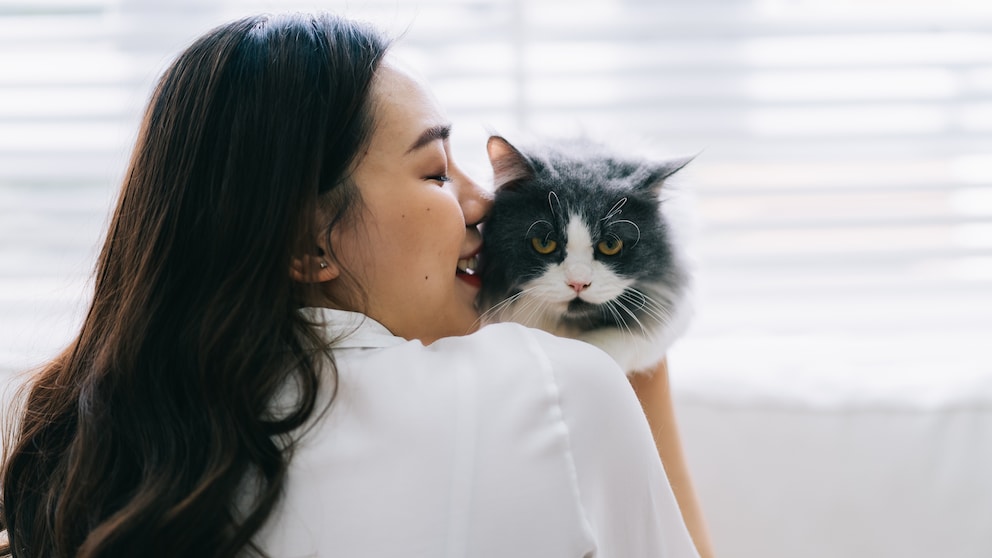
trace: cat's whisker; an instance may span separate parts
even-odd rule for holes
[[[617,297],[623,299],[633,304],[634,310],[647,310],[651,302],[641,293],[637,292],[632,288],[628,288]]]
[[[524,290],[513,295],[493,306],[488,310],[482,313],[480,317],[483,320],[489,318],[491,315],[498,314],[502,315],[502,312],[510,305],[517,300],[520,296],[524,294]]]
[[[512,301],[512,299],[507,299],[481,313],[477,319],[473,322],[473,328],[480,327],[488,323],[501,321],[502,314],[501,310],[505,308],[506,305]],[[495,318],[492,320],[489,318]]]
[[[526,309],[533,304],[535,300],[539,300],[539,297],[535,298],[528,296],[540,288],[536,286],[521,291],[521,292],[514,296],[511,302],[515,303],[519,303],[520,308],[513,308],[514,311],[519,312]],[[501,313],[511,310],[511,304],[507,304],[501,309]]]
[[[520,322],[531,327],[536,327],[540,328],[547,327],[543,320],[537,320],[538,317],[547,313],[546,309],[548,302],[539,298],[531,298],[527,302],[520,312],[527,311],[526,315],[521,317]]]
[[[532,326],[532,320],[540,308],[542,301],[538,298],[527,298],[522,301],[521,304],[514,309],[515,313],[514,321],[530,326]]]
[[[642,308],[641,310],[646,317],[650,318],[652,322],[655,322],[659,325],[663,325],[668,322],[668,317],[663,314],[653,310],[650,310],[646,308]]]
[[[623,291],[617,298],[619,300],[624,300],[631,304],[633,310],[637,311],[645,309],[646,301],[643,296],[632,292],[630,288]]]
[[[507,299],[485,311],[480,313],[479,317],[472,323],[472,329],[485,325],[488,323],[501,321],[501,313],[497,316],[500,310],[510,299]],[[496,318],[491,321],[490,318]]]
[[[613,316],[617,323],[618,323],[623,327],[619,329],[629,337],[633,338],[634,335],[626,321],[619,313],[614,306],[616,302],[615,300],[610,300],[605,305],[605,306]]]
[[[650,305],[661,311],[669,312],[673,304],[670,300],[664,300],[664,304],[636,287],[628,287],[627,290],[628,291],[642,297],[646,306]]]
[[[627,309],[619,299],[614,299],[609,302],[612,308],[612,310],[618,322],[622,324],[628,336],[633,339],[637,336],[633,331],[630,326],[629,320],[620,313],[617,309],[622,309],[625,313],[629,315],[639,322],[636,317]]]
[[[669,305],[663,305],[637,289],[630,288],[622,294],[618,298],[626,300],[637,305],[636,310],[640,310],[655,319],[661,326],[671,321],[673,314]],[[638,294],[639,300],[635,300],[631,295]]]
[[[642,333],[647,333],[647,329],[638,317],[628,308],[620,301],[620,297],[612,301],[629,315],[638,325]]]
[[[632,301],[633,302],[641,302],[640,306],[636,309],[651,317],[661,324],[667,323],[671,319],[672,315],[668,309],[653,302],[644,303],[641,301]],[[625,300],[631,301],[630,297]]]
[[[645,312],[649,312],[662,324],[670,323],[675,316],[673,309],[670,305],[662,305],[655,303],[644,308]]]
[[[523,290],[503,300],[481,314],[474,323],[473,326],[477,326],[486,323],[490,317],[496,316],[496,321],[502,321],[503,315],[508,308],[521,297],[530,292],[534,291],[538,287],[532,287]]]
[[[669,313],[645,310],[645,314],[650,317],[656,322],[658,326],[664,326],[672,322],[673,316]]]
[[[532,320],[545,303],[542,296],[526,296],[532,294],[536,291],[540,290],[541,286],[535,286],[523,290],[504,302],[500,304],[500,320],[504,321],[504,315],[511,307],[511,303],[515,303],[512,308],[513,312],[509,319],[525,325],[534,326]]]
[[[608,301],[600,305],[600,310],[611,319],[617,325],[616,329],[623,333],[626,326],[624,321],[612,306],[612,301]]]

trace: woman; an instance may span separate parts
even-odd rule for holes
[[[480,248],[477,226],[488,208],[488,195],[454,165],[447,140],[450,127],[424,85],[387,56],[387,43],[364,26],[329,16],[251,17],[217,28],[193,44],[166,72],[153,95],[97,268],[94,300],[75,341],[33,380],[3,471],[3,518],[14,556],[327,556],[695,556],[634,394],[615,365],[594,348],[508,323],[476,331],[475,284],[464,268]]]

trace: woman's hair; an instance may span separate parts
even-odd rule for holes
[[[289,275],[294,256],[320,255],[316,240],[361,202],[347,176],[372,133],[370,86],[388,43],[369,27],[330,15],[253,16],[216,28],[187,48],[164,74],[152,96],[95,273],[95,295],[77,338],[36,376],[26,390],[16,435],[7,450],[2,472],[2,528],[8,529],[11,553],[16,557],[229,556],[257,549],[250,543],[280,497],[294,441],[320,406],[321,375],[334,386],[333,361],[326,360],[326,343],[298,308],[309,296]],[[274,397],[294,393],[291,407],[274,412]]]

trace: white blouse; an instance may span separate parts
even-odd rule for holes
[[[255,542],[272,556],[507,558],[511,557],[640,558],[697,556],[656,452],[644,414],[621,370],[604,352],[586,344],[509,323],[488,326],[471,335],[441,339],[428,346],[394,336],[383,325],[359,314],[323,309],[310,311],[328,323],[328,335],[347,336],[334,346],[340,387],[331,408],[304,437],[291,461],[285,495]]]

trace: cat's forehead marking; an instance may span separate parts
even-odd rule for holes
[[[591,267],[594,261],[592,245],[593,241],[588,227],[580,215],[576,214],[570,214],[566,232],[567,239],[565,253],[566,251],[566,258],[565,265],[573,267],[580,266]]]

